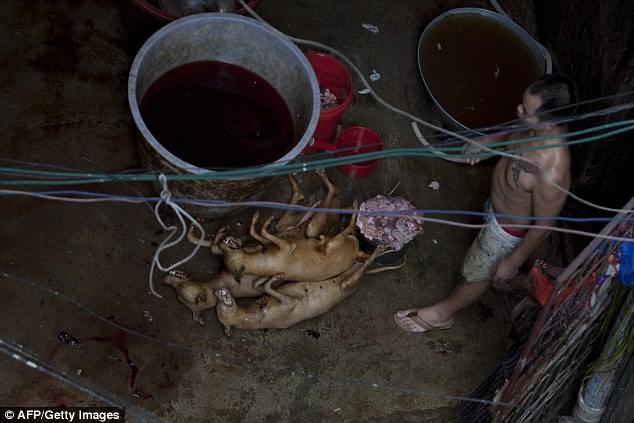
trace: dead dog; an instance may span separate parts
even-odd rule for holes
[[[254,275],[271,276],[282,273],[286,281],[323,280],[336,276],[351,268],[354,262],[359,258],[367,258],[369,255],[360,250],[358,241],[354,234],[356,219],[356,214],[353,214],[347,227],[334,237],[330,238],[320,235],[318,239],[285,239],[268,232],[267,227],[272,223],[274,216],[269,217],[265,222],[258,236],[269,244],[260,251],[253,252],[243,249],[239,240],[230,236],[225,237],[218,247],[223,253],[223,261],[228,271],[233,274],[238,282],[246,274]],[[252,222],[257,221],[258,213],[256,213]],[[354,209],[359,208],[355,201]]]
[[[263,291],[253,287],[253,283],[261,276],[257,275],[244,275],[239,284],[228,271],[222,270],[211,279],[207,281],[203,281],[192,278],[187,273],[180,270],[173,270],[163,278],[163,282],[175,289],[178,299],[192,314],[193,320],[202,325],[206,324],[200,312],[215,307],[217,300],[213,293],[217,289],[226,288],[234,298],[251,297],[258,297],[263,295]],[[277,235],[283,237],[298,237],[331,233],[334,230],[339,231],[340,215],[335,213],[311,213],[296,211],[289,209],[283,215],[278,222],[276,227]],[[213,255],[223,255],[218,245],[226,235],[230,226],[224,226],[218,230],[212,240],[202,240],[195,235],[193,225],[191,225],[187,234],[187,239],[190,243],[208,248]],[[330,180],[323,169],[316,171],[328,189],[325,197],[319,208],[338,208],[340,204],[338,197],[339,190]],[[305,199],[305,195],[293,175],[287,175],[292,189],[292,196],[289,204],[294,205]],[[261,252],[266,245],[260,243],[243,247],[247,253]],[[264,240],[267,245],[271,243],[258,235],[255,230],[257,215],[250,226],[250,232],[254,239]]]
[[[368,267],[382,250],[381,245],[362,263],[357,262],[345,272],[337,276],[326,280],[316,281],[288,282],[274,289],[273,284],[285,277],[282,273],[271,276],[262,283],[262,288],[267,295],[262,296],[246,307],[240,307],[226,288],[216,289],[215,294],[218,299],[216,310],[219,321],[224,327],[225,335],[230,336],[232,328],[243,329],[285,329],[297,323],[323,314],[339,304],[356,292],[364,275],[368,273],[375,273],[389,269],[383,268],[367,271]]]
[[[175,289],[178,299],[187,309],[191,311],[193,320],[200,325],[204,325],[205,321],[201,314],[203,311],[216,306],[217,299],[213,292],[224,287],[234,298],[253,297],[258,297],[264,294],[262,291],[254,287],[254,283],[260,278],[266,280],[267,277],[256,276],[252,275],[246,275],[240,283],[236,282],[233,276],[224,270],[219,271],[211,280],[203,281],[197,280],[191,277],[184,272],[176,270],[172,270],[163,279],[164,283],[171,286]]]
[[[339,233],[340,214],[336,213],[312,212],[300,211],[288,208],[275,224],[275,233],[278,237],[295,239],[300,238],[317,238],[321,235],[327,236]],[[192,223],[189,228],[186,239],[192,244],[210,248],[212,255],[223,255],[218,246],[220,241],[228,231],[229,225],[222,226],[212,240],[203,240],[196,236],[194,232],[195,227]],[[323,201],[318,202],[320,209],[336,209],[340,207],[339,190],[330,180],[324,169],[320,169],[315,172],[323,181],[327,189],[326,196]],[[297,205],[305,199],[305,195],[301,189],[294,175],[289,173],[288,177],[292,190],[292,195],[288,204],[292,206]],[[261,245],[269,245],[270,241],[261,237],[256,231],[254,226],[258,216],[253,216],[249,233],[260,244],[246,245],[243,248],[250,252],[261,251]]]

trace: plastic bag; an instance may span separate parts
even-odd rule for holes
[[[535,298],[541,306],[545,305],[550,295],[557,277],[563,270],[563,268],[548,265],[544,260],[536,260],[530,271],[529,276],[532,280],[531,282],[535,288]],[[563,300],[565,300],[570,294],[574,286],[573,281],[570,281],[563,295]]]

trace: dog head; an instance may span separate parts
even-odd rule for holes
[[[204,326],[205,322],[200,313],[204,310],[216,306],[216,298],[208,293],[201,282],[190,277],[184,272],[176,270],[172,270],[164,277],[163,282],[171,286],[175,289],[178,300],[182,303],[192,312],[194,321]]]
[[[242,246],[242,244],[240,240],[231,236],[227,236],[220,242],[219,247],[223,252],[226,252],[234,250],[239,250]]]
[[[214,294],[217,298],[219,300],[219,304],[221,304],[225,306],[226,307],[233,307],[234,303],[234,300],[227,288],[220,288],[214,292]]]
[[[218,301],[216,309],[218,319],[223,326],[224,327],[224,331],[227,336],[231,336],[231,323],[232,315],[237,312],[237,308],[235,306],[235,302],[229,291],[225,288],[221,288],[214,291],[214,295],[216,296]]]

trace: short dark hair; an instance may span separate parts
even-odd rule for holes
[[[529,87],[529,93],[540,97],[542,104],[536,111],[541,120],[555,120],[571,116],[576,113],[579,100],[579,95],[576,84],[572,79],[565,75],[560,73],[551,73],[543,76]]]

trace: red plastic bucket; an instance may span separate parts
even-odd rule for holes
[[[379,151],[383,151],[383,145],[379,136],[373,131],[364,127],[350,127],[345,129],[338,135],[335,143],[337,150],[335,154],[336,157],[341,157],[359,154]],[[346,175],[353,178],[361,178],[369,175],[379,162],[378,158],[373,160],[342,165],[337,168]]]
[[[373,131],[367,128],[355,126],[347,128],[341,131],[338,135],[334,144],[327,141],[313,138],[309,146],[313,151],[318,150],[325,150],[334,152],[335,157],[344,157],[359,154],[380,151],[384,150],[381,138]],[[337,167],[341,172],[350,177],[355,178],[361,178],[369,175],[379,162],[377,159],[366,161],[341,165]]]
[[[334,138],[338,124],[342,115],[352,101],[352,80],[349,72],[345,65],[335,58],[324,53],[316,52],[306,52],[305,54],[315,73],[320,87],[320,91],[327,89],[338,99],[338,104],[335,108],[321,110],[317,126],[314,133],[314,137],[321,140],[326,140],[330,141]],[[317,150],[307,146],[302,153],[310,153]]]

